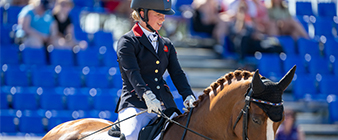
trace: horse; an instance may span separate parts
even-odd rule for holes
[[[251,72],[243,70],[237,70],[228,73],[214,82],[202,92],[205,92],[197,98],[199,99],[194,103],[195,106],[191,113],[191,117],[188,127],[189,128],[213,140],[244,140],[248,139],[255,140],[274,140],[277,129],[284,120],[284,112],[282,96],[284,91],[292,81],[296,67],[295,65],[279,82],[273,82],[259,74],[258,70]],[[75,140],[85,137],[85,140],[110,139],[115,139],[108,135],[107,129],[101,131],[88,137],[87,136],[95,131],[113,124],[113,122],[101,119],[95,119],[87,118],[63,123],[50,130],[41,140]],[[170,123],[164,133],[163,138],[165,140],[181,139],[185,129],[180,127],[176,124]],[[183,114],[172,119],[185,126],[187,122],[189,111],[187,111]],[[183,139],[190,140],[200,140],[205,138],[188,131]]]

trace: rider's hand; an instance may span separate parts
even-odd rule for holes
[[[148,109],[148,113],[151,113],[152,111],[156,112],[160,112],[158,111],[163,109],[161,109],[161,104],[159,100],[157,99],[155,94],[151,91],[147,90],[149,91],[146,91],[143,95],[143,97],[146,103]]]
[[[196,107],[192,104],[196,101],[196,100],[194,96],[192,95],[191,95],[187,97],[186,98],[183,103],[186,108]]]

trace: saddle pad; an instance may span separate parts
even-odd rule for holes
[[[172,119],[177,116],[179,115],[175,112],[170,116],[170,119]],[[161,136],[162,132],[161,133],[157,135],[157,137],[153,140],[159,140],[160,136]],[[169,122],[166,122],[165,127],[164,125],[164,130],[166,130],[166,129],[169,124]]]

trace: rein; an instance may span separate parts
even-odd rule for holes
[[[185,130],[189,130],[189,131],[194,133],[195,134],[208,140],[213,140],[197,132],[192,130],[189,128],[184,126],[177,122],[173,120],[168,117],[161,111],[161,113],[158,113],[154,112],[157,114],[161,116],[166,119],[168,119],[166,120],[177,125],[185,129]]]
[[[191,116],[191,115],[193,111],[194,107],[192,107],[189,112],[187,121],[186,126],[188,128]],[[185,129],[183,134],[181,140],[184,140],[187,130],[188,129]]]
[[[233,127],[233,131],[235,129],[237,124],[242,116],[243,116],[243,131],[242,136],[243,140],[249,140],[247,133],[248,126],[248,115],[250,107],[250,102],[256,102],[265,104],[273,106],[279,106],[283,105],[283,101],[279,103],[273,103],[266,101],[255,99],[251,97],[253,92],[251,85],[250,83],[250,86],[247,91],[245,95],[246,95],[245,100],[245,104],[243,108],[240,112]]]

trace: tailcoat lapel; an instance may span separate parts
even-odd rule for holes
[[[136,23],[133,28],[134,36],[135,34],[136,38],[137,36],[142,45],[146,48],[154,55],[158,58],[160,57],[156,54],[156,53],[152,45],[149,41],[147,37],[143,32],[142,30],[137,23]],[[161,47],[157,48],[160,49],[160,48]],[[159,40],[161,40],[160,38]],[[161,44],[160,42],[159,44]],[[162,48],[163,50],[163,47]]]

